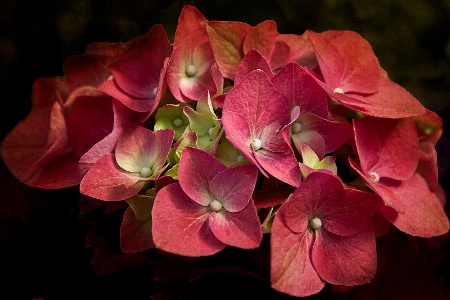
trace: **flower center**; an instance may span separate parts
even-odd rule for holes
[[[211,210],[215,212],[220,211],[218,210],[222,209],[222,204],[217,200],[213,200],[210,204],[210,206],[209,204]]]
[[[178,117],[174,119],[173,118],[172,123],[174,127],[179,127],[183,124],[183,120],[180,118]]]
[[[333,91],[334,93],[338,93],[343,94],[344,92],[342,88],[337,87],[337,89],[336,87]]]
[[[152,171],[151,168],[145,167],[142,168],[140,173],[142,177],[150,177],[152,175]]]
[[[309,224],[312,229],[315,230],[319,229],[322,225],[322,223],[320,219],[321,218],[315,217],[309,221]]]
[[[262,141],[259,139],[254,139],[251,144],[251,148],[255,151],[256,151],[262,148]]]
[[[302,130],[302,126],[300,122],[294,122],[292,125],[292,132],[294,133],[298,133]]]
[[[380,175],[378,173],[374,172],[369,172],[370,178],[374,183],[378,183],[380,179]]]
[[[152,91],[152,95],[155,96],[156,96],[158,89],[158,87],[155,87]]]
[[[195,76],[197,72],[197,68],[193,65],[189,65],[187,66],[185,71],[187,76],[190,77],[191,77]]]

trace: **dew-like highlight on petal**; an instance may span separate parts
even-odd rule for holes
[[[213,200],[209,205],[210,209],[214,212],[216,212],[222,209],[222,204],[217,200]]]

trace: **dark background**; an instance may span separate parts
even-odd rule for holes
[[[36,78],[63,75],[62,63],[65,58],[75,54],[82,54],[89,43],[102,41],[124,42],[138,35],[143,35],[156,23],[163,24],[172,42],[178,17],[184,4],[193,4],[210,20],[235,20],[255,25],[270,18],[277,22],[279,32],[301,34],[307,29],[318,32],[333,29],[357,31],[370,42],[381,64],[388,72],[390,78],[403,86],[428,108],[438,113],[444,119],[444,135],[438,145],[441,181],[446,191],[450,192],[449,166],[450,154],[448,120],[450,116],[450,0],[395,0],[259,1],[252,0],[194,1],[128,1],[84,0],[60,1],[42,0],[38,1],[0,0],[0,140],[31,111],[31,85]],[[204,293],[213,291],[211,298],[220,297],[227,290],[231,296],[238,287],[250,289],[263,300],[265,296],[285,298],[270,291],[268,282],[235,275],[219,275],[195,281],[191,286],[183,281],[151,282],[154,269],[142,264],[140,255],[123,257],[122,267],[113,268],[93,259],[98,253],[91,244],[106,245],[107,258],[119,253],[117,243],[121,209],[106,216],[100,213],[81,218],[77,187],[56,191],[44,191],[24,186],[14,179],[1,161],[0,172],[0,279],[0,299],[148,299],[150,294],[178,290],[167,299],[195,299]],[[440,239],[436,251],[417,257],[412,256],[411,261],[423,260],[433,276],[444,283],[437,288],[443,290],[450,280],[446,271],[450,266],[447,255],[449,243]],[[411,243],[415,244],[424,242],[399,236],[403,242],[396,249],[407,252]],[[437,265],[426,264],[437,255],[444,255]],[[412,276],[421,277],[423,265],[419,265]],[[347,293],[332,296],[347,300]],[[85,245],[86,236],[92,236],[90,245]],[[325,290],[320,297],[326,298],[328,294]],[[226,288],[231,281],[233,288]]]

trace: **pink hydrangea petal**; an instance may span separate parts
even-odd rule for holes
[[[413,177],[400,183],[393,191],[396,197],[405,203],[404,212],[397,212],[392,208],[385,206],[381,206],[381,211],[386,218],[402,231],[414,236],[429,237],[441,235],[447,233],[449,229],[449,221],[442,204],[436,194],[430,191],[424,179],[416,173]]]
[[[167,37],[166,33],[162,25],[158,24],[153,26],[147,34],[136,43],[133,40],[128,43],[134,44],[120,59],[109,66],[113,74],[114,78],[121,90],[125,91],[129,95],[139,99],[155,99],[154,89],[158,86],[159,76],[164,64],[164,60],[171,54],[172,49]]]
[[[212,178],[209,185],[209,189],[213,197],[220,202],[225,210],[233,213],[238,212],[245,208],[250,201],[256,182],[258,174],[258,169],[254,166],[246,165],[244,166],[239,166],[224,170]]]
[[[358,34],[350,31],[329,31],[322,33],[315,33],[311,31],[307,31],[309,38],[313,45],[321,71],[325,79],[325,83],[333,89],[340,88],[345,92],[357,92],[362,94],[375,93],[378,89],[378,71],[379,63],[369,43]]]
[[[212,255],[222,250],[226,245],[218,240],[214,235],[210,229],[208,219],[210,214],[208,209],[195,202],[184,192],[179,184],[175,183],[165,187],[158,192],[155,200],[152,212],[153,225],[152,229],[153,239],[156,247],[167,252],[185,256],[203,256]]]
[[[282,181],[292,186],[296,187],[300,185],[301,181],[301,174],[298,162],[295,157],[294,153],[290,147],[284,152],[273,152],[263,149],[257,150],[254,154],[255,159],[260,166],[268,173]]]
[[[150,249],[155,247],[153,240],[152,233],[152,220],[151,218],[144,220],[137,220],[133,211],[130,206],[125,211],[120,231],[120,247],[123,252],[128,253],[135,253]]]
[[[326,231],[327,230],[320,230],[316,231],[316,238],[312,250],[312,260],[314,267],[321,278],[327,282],[338,285],[359,285],[368,283],[372,281],[375,275],[377,267],[377,259],[375,237],[373,230],[370,225],[362,228],[360,232],[348,237],[342,237]]]
[[[262,22],[251,28],[246,37],[243,46],[244,54],[246,54],[253,49],[255,49],[268,59],[270,59],[271,54],[274,41],[279,34],[277,28],[275,21],[271,20],[267,20]]]
[[[318,275],[311,261],[311,248],[314,241],[314,237],[311,232],[305,231],[298,233],[294,232],[287,228],[282,219],[276,216],[272,226],[271,239],[271,287],[279,291],[293,296],[300,297],[308,296],[317,293],[323,289],[325,283]]]
[[[279,93],[275,90],[267,74],[261,70],[255,70],[249,74],[236,86],[228,92],[223,109],[223,124],[227,133],[227,126],[231,127],[233,124],[226,124],[226,114],[231,113],[238,113],[243,115],[250,127],[250,132],[253,137],[258,134],[268,125],[277,121],[282,126],[290,123],[290,109],[288,108],[286,99]]]
[[[178,174],[180,184],[184,192],[194,201],[200,205],[207,206],[213,199],[210,190],[210,183],[217,174],[226,170],[227,169],[218,159],[204,151],[193,147],[185,147],[180,160]]]
[[[72,148],[76,154],[80,157],[90,149],[94,145],[101,140],[112,131],[114,118],[112,101],[111,97],[104,96],[102,97],[92,97],[87,96],[83,97],[78,97],[71,107],[67,120],[68,137]]]
[[[425,113],[426,111],[425,107],[413,96],[401,86],[391,80],[386,76],[381,75],[379,78],[379,87],[378,92],[370,95],[360,96],[362,95],[356,95],[350,96],[353,98],[352,103],[347,103],[340,101],[345,105],[347,105],[355,110],[360,111],[369,115],[377,117],[392,118],[401,118],[417,116]],[[360,102],[355,102],[355,100],[359,100]]]
[[[417,133],[414,122],[411,118],[396,119],[398,120],[367,117],[366,118],[354,120],[354,128],[356,145],[360,159],[362,169],[368,172],[375,172],[381,177],[386,177],[399,180],[409,179],[415,171],[417,167],[419,159],[419,145]]]
[[[346,197],[337,199],[334,209],[329,213],[323,215],[322,225],[327,231],[340,236],[350,236],[356,233],[369,224],[372,218],[379,209],[379,208],[382,203],[381,199],[377,194],[365,192],[350,188],[346,188]]]
[[[246,249],[253,249],[258,247],[262,240],[262,232],[258,216],[253,201],[250,201],[247,206],[238,212],[230,212],[223,210],[215,213],[211,213],[209,222],[210,230],[214,233],[215,237],[225,244],[236,247]]]
[[[55,101],[52,105],[48,105],[39,109],[34,110],[9,133],[2,142],[1,147],[1,155],[12,174],[22,182],[32,186],[39,180],[48,164],[69,154],[70,148],[68,141],[65,117],[63,108],[59,101]],[[35,86],[41,83],[36,81]]]
[[[174,97],[179,101],[186,102],[199,99],[208,89],[214,95],[216,88],[215,83],[210,73],[211,66],[214,64],[214,56],[210,45],[206,28],[207,21],[198,9],[189,5],[184,6],[179,18],[174,40],[173,52],[168,65],[167,72],[167,77],[168,85]],[[194,66],[196,70],[195,74],[191,77],[187,76],[186,68],[190,65]]]
[[[83,178],[80,184],[80,192],[85,195],[101,200],[112,201],[124,200],[138,193],[143,187],[145,182],[136,177],[132,178],[117,165],[113,154],[107,154],[98,159],[97,161],[89,170]],[[133,186],[128,182],[129,189],[125,183],[131,180],[135,181]]]
[[[77,185],[79,185],[84,175],[80,170],[79,165],[79,158],[74,152],[70,152],[63,156],[52,159],[43,169],[38,180],[33,184],[33,186],[45,189],[59,189]]]
[[[316,131],[312,130],[308,130],[308,128],[305,129],[307,130],[303,130],[298,133],[293,133],[291,137],[294,144],[298,151],[301,151],[302,145],[307,145],[316,153],[319,158],[323,158],[325,154],[325,141],[321,134]]]
[[[216,62],[218,65],[220,70],[224,77],[228,78],[234,81],[235,79],[236,72],[243,57],[244,57],[243,46],[244,39],[251,28],[251,26],[245,23],[229,21],[209,21],[206,27],[209,38]]]
[[[273,77],[273,73],[266,58],[262,54],[256,50],[252,49],[244,56],[237,70],[235,78],[235,85],[239,83],[244,77],[252,71],[257,70],[262,70],[271,78]]]
[[[311,76],[296,62],[290,62],[272,78],[272,82],[275,88],[280,92],[288,99],[289,107],[292,108],[299,105],[301,113],[308,112],[319,116],[323,118],[328,118],[329,114],[328,109],[327,99],[323,90]]]

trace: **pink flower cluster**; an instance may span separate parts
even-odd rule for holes
[[[156,25],[144,36],[137,37],[125,43],[95,43],[88,46],[85,54],[71,57],[64,62],[64,77],[38,79],[33,86],[33,111],[10,132],[1,145],[1,155],[12,174],[25,184],[39,188],[56,189],[78,185],[82,194],[105,201],[128,201],[121,229],[121,247],[124,252],[137,252],[152,248],[175,254],[194,257],[212,255],[229,246],[247,249],[258,248],[265,234],[270,235],[271,284],[274,289],[295,296],[305,296],[318,293],[326,284],[352,286],[368,283],[374,278],[377,267],[376,239],[394,227],[412,236],[429,237],[445,234],[449,229],[449,220],[444,210],[445,196],[438,182],[436,144],[442,132],[442,122],[439,116],[423,107],[412,95],[388,78],[367,41],[355,32],[344,31],[306,32],[302,35],[279,34],[274,21],[265,21],[255,26],[235,21],[208,21],[195,7],[185,6],[181,13],[172,45],[162,26]]]

